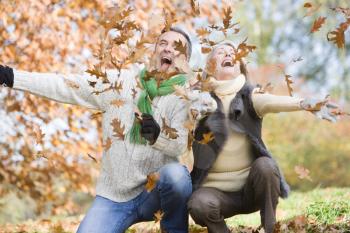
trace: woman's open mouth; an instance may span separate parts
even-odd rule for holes
[[[234,64],[232,60],[224,60],[221,65],[223,67],[233,67],[234,65]]]

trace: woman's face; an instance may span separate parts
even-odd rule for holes
[[[207,62],[207,66],[211,67],[212,71],[208,71],[218,80],[225,80],[232,79],[236,77],[240,74],[239,63],[234,63],[234,50],[232,46],[226,45],[219,45],[213,52],[212,56],[211,57]]]

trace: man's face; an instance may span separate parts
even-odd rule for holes
[[[234,48],[228,45],[219,45],[214,51],[212,56],[209,61],[212,60],[214,61],[216,66],[215,65],[214,77],[219,80],[223,80],[230,79],[234,78],[240,74],[239,66],[236,62],[236,64],[233,63],[234,53]]]
[[[181,57],[181,59],[184,59],[186,63],[188,63],[187,59],[182,53],[181,55],[179,51],[175,50],[175,41],[181,41],[183,45],[186,45],[188,49],[188,44],[186,38],[181,34],[177,32],[172,31],[168,31],[160,35],[156,44],[154,55],[156,69],[159,71],[164,72],[168,72],[173,69],[175,65],[175,61]]]

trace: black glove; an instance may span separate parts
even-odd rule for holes
[[[148,142],[149,140],[150,145],[153,145],[156,141],[160,133],[160,127],[158,123],[155,120],[152,115],[144,113],[142,114],[141,127],[141,136],[145,138]]]
[[[13,69],[9,67],[0,65],[0,85],[5,85],[12,88],[13,86],[14,80],[14,76]]]

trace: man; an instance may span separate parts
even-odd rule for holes
[[[0,65],[0,84],[19,90],[27,91],[38,96],[42,96],[55,101],[78,105],[104,112],[102,122],[104,143],[110,139],[112,143],[110,149],[103,152],[101,173],[97,183],[96,197],[91,207],[78,229],[78,233],[107,233],[124,232],[128,227],[137,222],[154,220],[154,212],[161,210],[164,214],[160,225],[166,232],[173,233],[188,232],[188,216],[186,204],[191,193],[192,189],[189,172],[186,168],[178,163],[178,158],[185,151],[187,144],[187,131],[183,125],[187,117],[187,110],[185,101],[173,93],[173,85],[185,85],[187,79],[185,75],[180,74],[163,81],[159,87],[153,77],[149,80],[145,78],[147,71],[138,65],[133,65],[132,69],[122,70],[120,75],[115,71],[107,71],[108,79],[116,84],[123,84],[121,92],[110,90],[97,95],[91,93],[95,90],[87,84],[93,78],[87,74],[79,75],[67,75],[47,73],[33,73],[21,71]],[[174,42],[179,40],[188,47],[186,59],[187,64],[191,54],[191,42],[187,34],[178,28],[172,28],[168,31],[163,31],[156,43],[155,50],[153,56],[156,70],[167,73],[172,71],[175,65],[175,60],[182,56],[175,48]],[[150,193],[144,189],[147,175],[154,172],[159,172],[159,179],[156,186]],[[178,129],[176,139],[169,138],[164,132],[159,132],[164,119],[170,127]],[[116,135],[111,125],[119,120],[124,128],[125,139]],[[109,103],[116,99],[121,99],[126,103],[118,108]],[[135,118],[135,105],[143,115]],[[135,76],[139,78],[143,89],[138,88]],[[73,88],[68,83],[76,83],[79,88]],[[97,89],[104,90],[101,82]],[[133,90],[138,91],[133,99]]]
[[[276,218],[276,210],[279,196],[284,198],[288,196],[289,187],[276,163],[267,149],[262,139],[261,133],[263,117],[268,113],[304,110],[313,111],[321,117],[334,120],[333,116],[328,114],[328,108],[326,104],[320,109],[314,108],[315,103],[295,97],[285,96],[277,96],[265,93],[253,88],[246,78],[246,72],[245,65],[242,61],[235,64],[234,60],[235,48],[230,42],[225,42],[216,46],[208,57],[208,64],[215,68],[208,78],[208,83],[213,89],[213,96],[216,100],[218,107],[217,111],[200,121],[195,131],[195,141],[193,145],[194,167],[191,173],[194,191],[189,201],[188,206],[191,216],[197,224],[207,227],[209,233],[230,233],[224,219],[239,214],[247,214],[260,210],[261,223],[267,233],[273,233]],[[214,139],[207,144],[198,143],[207,133],[213,133]]]

